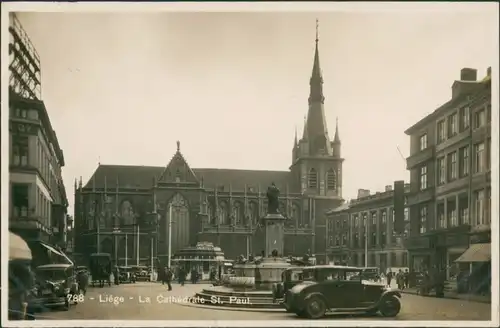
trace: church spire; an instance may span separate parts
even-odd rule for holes
[[[303,135],[302,139],[305,140],[309,139],[308,138],[308,127],[307,118],[308,117],[304,116],[304,120]]]
[[[335,143],[340,143],[339,131],[338,122],[338,116],[336,119],[336,126],[334,140]]]
[[[310,89],[309,104],[313,103],[318,102],[324,103],[323,89],[322,84],[323,86],[323,81],[319,57],[319,46],[318,48],[319,40],[319,22],[320,21],[316,20],[316,32],[315,47],[315,51],[312,72],[310,80]]]
[[[294,143],[294,147],[296,147],[298,143],[297,128],[297,126],[295,126],[295,130]]]

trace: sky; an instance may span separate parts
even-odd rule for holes
[[[42,96],[66,159],[63,175],[70,203],[69,214],[73,212],[73,182],[82,175],[85,184],[99,164],[112,164],[166,166],[175,152],[178,139],[181,151],[191,167],[285,170],[290,166],[295,128],[301,134],[308,107],[309,80],[313,62],[316,19],[319,19],[319,51],[324,82],[325,110],[330,136],[334,135],[335,123],[338,116],[343,158],[343,196],[347,199],[356,198],[358,188],[381,191],[395,180],[410,179],[403,158],[409,156],[409,137],[403,133],[406,129],[451,98],[451,86],[463,67],[478,68],[478,78],[485,76],[487,67],[496,65],[498,58],[498,12],[490,9],[456,13],[450,2],[450,10],[437,12],[408,11],[402,12],[219,13],[215,12],[151,13],[18,13],[19,18],[40,56],[42,71]]]

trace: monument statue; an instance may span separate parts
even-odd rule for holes
[[[268,214],[279,214],[279,197],[280,191],[273,181],[273,183],[268,187],[266,195],[268,200]]]

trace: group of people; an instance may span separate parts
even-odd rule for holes
[[[402,290],[409,287],[409,272],[407,268],[403,273],[403,269],[399,269],[398,273],[393,273],[393,272],[389,270],[386,274],[386,281],[388,286],[391,286],[392,280],[395,279],[398,289]]]
[[[159,278],[164,286],[166,283],[170,292],[173,289],[171,284],[174,278],[174,274],[171,268],[165,266],[159,273]],[[184,286],[187,277],[187,273],[185,269],[181,267],[178,270],[176,275],[179,283],[182,286]],[[200,279],[200,275],[196,269],[192,269],[190,278],[191,283],[196,284]]]

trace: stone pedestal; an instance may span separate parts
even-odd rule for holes
[[[284,221],[286,220],[284,216],[278,213],[279,214],[268,214],[260,220],[264,224],[265,238],[265,256],[270,257],[273,251],[277,251],[279,257],[283,256],[284,246]]]

